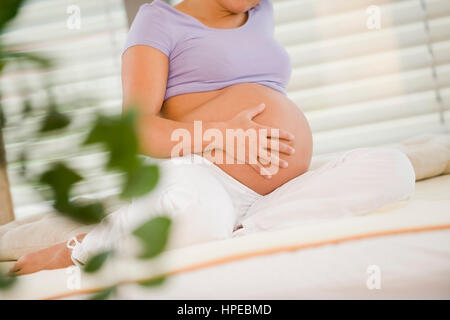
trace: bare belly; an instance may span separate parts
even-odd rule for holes
[[[200,120],[206,122],[230,120],[242,110],[265,103],[267,108],[259,115],[255,117],[254,121],[263,125],[286,130],[294,134],[295,139],[289,144],[295,148],[295,153],[291,155],[280,154],[281,158],[288,161],[289,167],[280,169],[270,180],[265,178],[256,172],[253,168],[246,164],[238,164],[214,163],[221,169],[234,178],[259,194],[265,195],[292,179],[304,173],[308,168],[311,160],[312,150],[312,137],[310,128],[306,119],[298,107],[289,99],[281,93],[268,87],[256,84],[246,83],[231,86],[221,90],[198,93],[193,93],[176,96],[166,100],[161,111],[162,116],[169,119],[180,121],[187,121]],[[207,159],[209,155],[204,155]]]

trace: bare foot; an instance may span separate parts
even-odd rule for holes
[[[57,269],[67,267],[73,264],[71,257],[71,250],[66,246],[66,242],[64,242],[38,251],[32,252],[21,257],[12,267],[9,272],[14,275],[22,275],[37,272],[42,270],[46,270]]]
[[[67,247],[65,242],[44,249],[27,254],[21,257],[13,266],[10,270],[10,273],[16,275],[22,275],[37,272],[43,270],[57,269],[67,267],[74,264],[71,260],[71,250]]]
[[[11,275],[22,275],[37,272],[43,270],[49,270],[63,268],[73,265],[71,257],[71,249],[67,248],[67,243],[63,242],[50,247],[27,254],[21,257],[12,267],[9,272]],[[86,234],[81,234],[76,236],[77,239],[80,243],[84,238]]]

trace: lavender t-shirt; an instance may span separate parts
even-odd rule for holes
[[[221,89],[239,83],[256,83],[264,85],[284,93],[291,74],[290,60],[286,51],[274,38],[274,22],[273,9],[270,0],[263,0],[257,5],[248,11],[248,18],[245,24],[233,29],[218,29],[208,27],[193,17],[175,9],[161,0],[155,0],[150,4],[141,5],[129,31],[124,50],[136,45],[144,45],[156,48],[169,57],[169,72],[165,100],[173,96],[188,93],[201,92]]]

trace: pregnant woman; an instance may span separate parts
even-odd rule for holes
[[[130,29],[122,59],[122,73],[124,106],[136,106],[138,113],[138,127],[142,152],[152,161],[159,161],[161,177],[158,187],[147,196],[136,200],[113,213],[86,235],[80,235],[69,241],[23,256],[12,268],[12,273],[21,274],[85,263],[89,257],[98,252],[110,248],[129,253],[137,247],[128,234],[141,223],[153,216],[164,213],[173,216],[174,224],[170,246],[177,247],[207,241],[229,238],[236,234],[281,227],[321,219],[362,214],[391,202],[408,198],[414,190],[414,173],[407,157],[397,150],[361,148],[349,151],[333,159],[318,169],[308,171],[312,153],[312,134],[303,113],[286,95],[285,91],[291,72],[289,55],[274,39],[274,18],[271,0],[185,0],[173,8],[161,0],[155,0],[141,7]],[[225,140],[227,132],[257,132],[256,148],[250,143],[233,145],[206,136],[208,131]],[[193,138],[183,142],[183,149],[177,149],[180,141],[174,138],[178,131],[186,133]],[[199,124],[204,135],[195,140]],[[168,159],[174,156],[187,161],[178,162]]]

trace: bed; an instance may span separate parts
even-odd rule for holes
[[[147,262],[136,260],[115,260],[95,275],[80,273],[76,267],[51,271],[45,271],[20,277],[18,284],[11,290],[0,293],[0,299],[83,299],[118,282],[119,286],[114,298],[127,299],[400,299],[450,299],[450,174],[441,174],[447,172],[450,158],[446,153],[443,168],[437,176],[436,166],[432,177],[417,182],[414,197],[408,201],[395,203],[377,210],[365,216],[344,218],[274,231],[261,232],[222,241],[212,242],[164,252],[159,258]],[[158,278],[164,274],[168,278],[162,286],[151,288],[142,287],[137,282]],[[417,175],[428,170],[418,168],[425,162],[410,155]],[[1,262],[0,267],[7,267],[12,262]],[[427,163],[429,175],[431,164]],[[425,150],[425,147],[410,149]],[[436,160],[428,155],[427,159]]]

